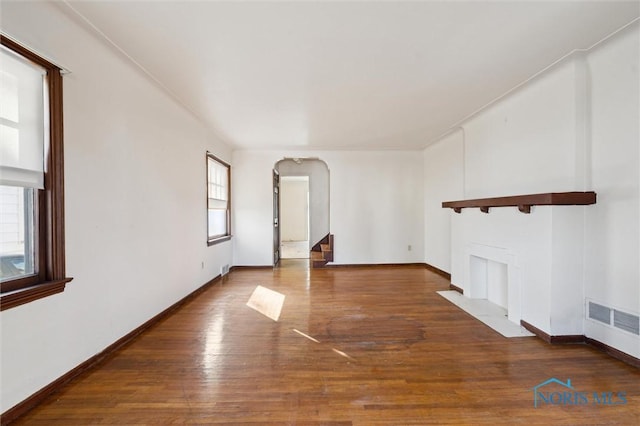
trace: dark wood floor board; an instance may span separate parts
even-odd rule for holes
[[[15,424],[56,425],[114,424],[122,425],[199,424],[403,425],[552,424],[640,424],[640,371],[584,344],[553,346],[533,337],[506,339],[448,302],[435,292],[449,288],[449,281],[419,266],[372,268],[330,268],[309,270],[293,260],[276,269],[236,269],[228,278],[204,291],[92,370],[87,372],[20,419]],[[626,392],[626,405],[546,405],[534,408],[533,387],[552,377],[563,381],[570,379],[577,392]],[[286,295],[279,321],[276,322],[245,306],[258,284]]]

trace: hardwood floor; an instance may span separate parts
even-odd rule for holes
[[[450,282],[422,267],[331,268],[308,270],[293,260],[274,270],[236,270],[223,282],[212,287],[106,360],[99,368],[86,373],[15,423],[41,425],[136,424],[325,424],[329,425],[492,424],[611,424],[640,425],[640,371],[585,345],[549,345],[534,337],[506,339],[439,296],[435,291],[447,289]],[[277,323],[244,305],[258,284],[287,296]],[[555,383],[539,389],[554,393],[552,401],[568,398],[579,405],[541,403],[535,409],[533,388],[548,379],[571,380],[572,390],[565,395],[566,388]],[[594,404],[593,393],[613,392],[609,404]]]

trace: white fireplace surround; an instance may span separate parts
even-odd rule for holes
[[[519,325],[521,320],[552,336],[583,334],[584,302],[583,294],[584,254],[584,206],[537,206],[528,214],[523,214],[514,207],[494,208],[487,214],[475,209],[464,209],[460,214],[452,213],[452,283],[463,290],[464,295],[472,299],[486,299],[507,309],[508,320]]]

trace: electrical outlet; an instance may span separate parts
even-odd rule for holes
[[[408,251],[411,251],[412,250],[412,246],[410,245],[408,245]]]
[[[201,264],[201,269],[204,269],[204,261],[202,261]]]

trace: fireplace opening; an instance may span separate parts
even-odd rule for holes
[[[493,259],[482,257],[475,255],[469,255],[470,298],[475,299],[484,299],[496,305],[505,310],[505,316],[514,323],[519,324],[519,309],[513,304],[517,304],[516,294],[510,294],[510,288],[515,291],[509,279],[509,267],[508,263]]]

